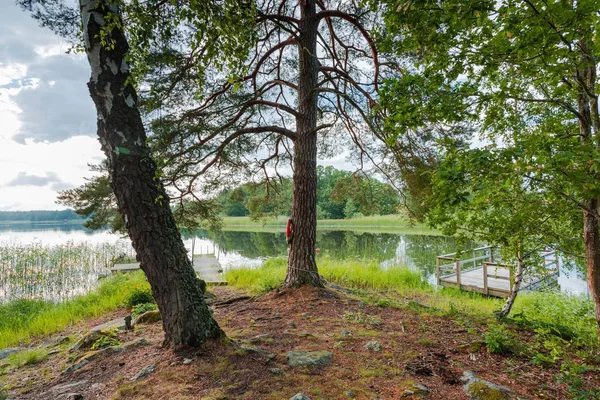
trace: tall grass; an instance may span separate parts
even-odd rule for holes
[[[84,295],[77,296],[64,302],[56,303],[50,301],[21,299],[4,304],[0,304],[0,349],[29,342],[32,337],[46,335],[62,330],[71,325],[88,318],[96,317],[124,305],[126,297],[132,292],[141,288],[149,287],[142,272],[138,271],[134,273],[114,275],[103,280],[96,290]]]
[[[0,243],[0,302],[21,298],[55,300],[64,300],[78,294],[86,293],[95,286],[99,275],[107,273],[112,264],[112,260],[122,255],[130,256],[134,254],[131,245],[125,241],[119,241],[113,244],[105,243],[101,244],[77,243],[70,241],[64,244],[47,246],[39,242],[24,244]]]
[[[349,287],[361,289],[424,289],[430,286],[423,281],[419,272],[400,267],[393,267],[386,269],[381,269],[377,261],[358,261],[354,260],[338,261],[326,257],[318,259],[318,266],[319,272],[327,281]],[[285,258],[272,258],[265,261],[261,267],[256,269],[234,269],[227,271],[226,278],[229,283],[254,293],[263,293],[281,286],[285,276],[287,262]]]

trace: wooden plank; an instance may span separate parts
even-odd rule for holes
[[[227,281],[222,277],[222,268],[219,262],[214,255],[211,254],[207,255],[195,255],[193,259],[193,267],[195,271],[207,284],[226,285]],[[132,272],[140,270],[139,263],[130,263],[128,264],[116,264],[111,270],[111,274]]]

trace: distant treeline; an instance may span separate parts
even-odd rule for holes
[[[401,202],[399,194],[392,186],[379,180],[337,169],[330,166],[326,167],[317,166],[317,219],[339,219],[373,215],[386,215],[398,213]],[[264,183],[246,183],[232,189],[222,191],[216,199],[216,203],[221,207],[221,213],[226,216],[239,216],[268,214],[279,215],[291,215],[293,183],[289,177],[278,182],[276,186],[268,189]]]
[[[76,214],[74,210],[67,209],[65,210],[45,210],[23,211],[0,211],[0,223],[13,223],[20,222],[24,223],[29,222],[33,223],[40,222],[50,222],[61,223],[67,221],[79,220],[84,221],[87,217]]]

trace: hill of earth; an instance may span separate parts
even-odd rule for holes
[[[216,318],[230,340],[209,343],[199,349],[166,349],[162,347],[163,332],[156,311],[151,311],[131,329],[123,329],[122,320],[130,311],[122,309],[71,326],[57,334],[34,339],[27,348],[0,361],[0,380],[4,385],[3,397],[14,400],[63,399],[295,399],[467,399],[540,399],[597,398],[600,380],[593,362],[598,360],[570,343],[569,364],[554,363],[550,357],[564,357],[538,347],[536,332],[516,325],[498,326],[493,319],[462,312],[452,307],[446,311],[422,304],[418,297],[407,298],[391,291],[358,291],[331,284],[327,289],[308,288],[276,290],[255,297],[236,287],[213,287],[210,302]],[[113,328],[92,335],[90,341],[82,341],[94,327],[108,322]],[[534,348],[539,362],[531,362]]]

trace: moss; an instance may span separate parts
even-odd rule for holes
[[[482,382],[475,382],[470,385],[468,390],[470,395],[475,397],[481,400],[506,400],[507,396],[501,390],[492,388]]]

